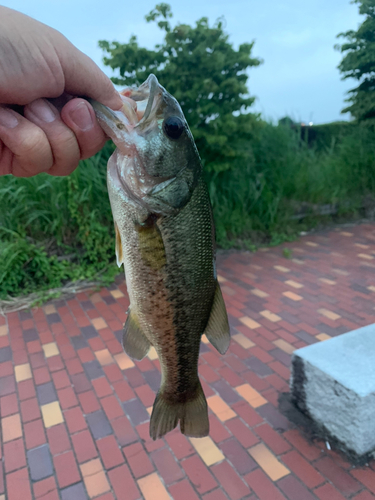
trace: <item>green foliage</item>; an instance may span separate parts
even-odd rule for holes
[[[353,117],[360,121],[364,121],[373,126],[375,122],[375,16],[375,0],[354,0],[354,2],[359,4],[359,13],[367,17],[359,27],[357,31],[351,30],[340,34],[339,36],[347,39],[346,43],[336,47],[345,54],[339,66],[339,70],[343,74],[343,78],[353,78],[360,82],[358,86],[350,91],[347,102],[351,104],[342,111],[343,113],[350,112]]]
[[[21,295],[37,290],[45,290],[57,287],[71,280],[90,279],[101,273],[103,279],[114,274],[115,268],[110,266],[114,255],[114,235],[111,211],[106,188],[106,163],[112,147],[107,145],[103,152],[88,160],[83,161],[78,169],[69,177],[53,177],[46,174],[24,179],[8,176],[0,177],[0,198],[2,202],[2,209],[0,215],[0,299],[10,295]]]
[[[349,215],[356,213],[361,207],[364,197],[375,193],[375,134],[370,130],[357,126],[352,132],[327,148],[318,149],[309,147],[300,137],[296,131],[282,125],[276,126],[263,122],[254,138],[247,148],[247,163],[239,164],[230,172],[207,173],[208,185],[213,205],[219,245],[228,248],[237,244],[238,240],[249,239],[254,243],[265,242],[272,244],[286,241],[298,231],[305,228],[290,219],[302,204],[308,206],[329,204],[337,206],[340,214]],[[316,215],[305,222],[311,228],[317,219]]]
[[[254,116],[247,113],[255,98],[248,96],[247,80],[249,68],[259,65],[261,61],[251,56],[253,43],[242,44],[236,51],[229,41],[229,37],[225,32],[222,18],[211,27],[207,18],[202,18],[193,26],[178,24],[173,27],[169,23],[172,13],[168,4],[160,4],[146,16],[147,22],[158,22],[158,26],[165,31],[163,42],[151,50],[139,46],[136,37],[132,36],[128,43],[100,41],[99,45],[107,55],[103,62],[119,74],[112,79],[117,85],[139,85],[153,72],[161,83],[180,103],[196,141],[198,149],[207,170],[218,172],[232,169],[235,162],[243,162],[246,143],[252,139],[256,120]]]

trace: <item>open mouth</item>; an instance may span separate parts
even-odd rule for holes
[[[112,138],[114,131],[117,138],[119,135],[119,131],[127,131],[129,133],[135,129],[142,131],[150,127],[154,121],[159,103],[162,95],[162,89],[155,75],[151,74],[141,86],[135,89],[129,88],[124,89],[120,93],[123,103],[122,109],[118,111],[114,111],[100,103],[91,99],[89,100],[94,109],[100,123],[107,134]]]

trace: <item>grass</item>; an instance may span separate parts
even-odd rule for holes
[[[218,245],[224,248],[243,247],[254,250],[259,243],[276,244],[295,237],[298,231],[310,228],[321,219],[312,214],[302,222],[290,218],[302,206],[312,210],[313,205],[334,205],[342,217],[349,217],[359,211],[365,197],[375,198],[375,134],[365,128],[357,127],[337,141],[333,137],[330,146],[313,148],[301,141],[299,133],[284,126],[275,126],[260,120],[252,141],[245,146],[247,161],[234,161],[230,170],[206,174],[215,217]],[[106,161],[113,148],[108,144],[101,153],[83,162],[71,176],[63,178],[40,175],[26,180],[8,176],[0,177],[0,299],[55,288],[70,281],[93,278],[99,274],[108,283],[118,271],[114,263],[114,235],[112,217],[106,187]]]

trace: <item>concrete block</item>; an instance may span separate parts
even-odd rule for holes
[[[323,434],[336,440],[342,449],[358,458],[371,454],[375,452],[375,325],[371,325],[317,344],[311,345],[293,352],[291,379],[290,383],[292,403],[313,421],[317,428],[321,429]]]

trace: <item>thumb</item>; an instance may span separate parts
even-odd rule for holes
[[[121,97],[114,87],[112,82],[96,64],[86,55],[65,39],[69,46],[69,50],[62,50],[59,57],[65,79],[65,92],[72,95],[89,97],[96,100],[114,110],[120,109],[122,105]]]

